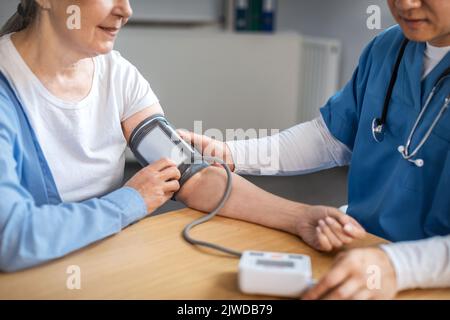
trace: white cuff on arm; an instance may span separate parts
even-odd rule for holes
[[[239,174],[260,175],[293,175],[304,174],[338,166],[348,165],[351,157],[351,151],[331,134],[321,116],[312,121],[300,124],[272,136],[258,139],[243,140],[237,141],[228,141],[227,144],[230,148],[235,165],[235,172]]]
[[[416,241],[395,243],[380,246],[386,252],[394,266],[397,277],[397,285],[399,290],[404,290],[418,288],[437,288],[450,287],[450,236],[445,237],[436,237],[424,240]]]

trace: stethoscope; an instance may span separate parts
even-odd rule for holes
[[[398,150],[404,159],[414,164],[418,167],[424,167],[424,159],[416,158],[417,154],[426,142],[439,121],[450,105],[450,92],[447,96],[441,109],[428,130],[415,149],[410,152],[411,143],[418,126],[422,120],[436,92],[445,79],[450,76],[450,66],[442,74],[437,81],[431,92],[427,98],[425,103],[408,137],[405,145],[398,146]],[[383,110],[381,118],[375,118],[372,123],[372,134],[376,142],[382,142],[385,134],[385,126],[390,103],[393,91],[398,75],[399,68],[407,45],[410,40],[406,39],[403,42],[398,55],[390,81],[386,97],[385,98]]]

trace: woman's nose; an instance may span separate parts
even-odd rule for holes
[[[114,14],[115,14],[122,17],[125,21],[129,19],[132,16],[133,12],[131,5],[129,0],[116,0],[116,3],[114,9]]]

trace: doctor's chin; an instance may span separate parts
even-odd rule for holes
[[[110,310],[151,310],[168,318],[291,318],[300,310],[319,311],[309,300],[415,300],[407,309],[413,312],[428,300],[442,300],[432,307],[449,307],[450,295],[450,65],[450,1],[438,0],[10,0],[0,3],[0,300],[6,307],[14,300],[60,300],[47,305],[58,306],[62,300],[106,300]],[[142,301],[124,308],[131,300]],[[388,307],[401,306],[394,301]]]

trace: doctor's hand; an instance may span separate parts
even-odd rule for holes
[[[321,251],[330,251],[339,249],[357,239],[361,239],[365,237],[366,233],[363,227],[354,219],[335,208],[323,206],[306,206],[298,219],[296,226],[296,231],[298,236],[309,245],[315,249]]]
[[[219,158],[223,161],[229,166],[231,171],[234,171],[235,165],[231,153],[231,151],[226,143],[211,138],[206,136],[196,134],[192,132],[181,130],[177,130],[177,131],[181,138],[196,148],[203,156]]]
[[[329,272],[321,279],[317,285],[307,291],[302,298],[306,300],[317,299],[322,299],[339,300],[344,299],[348,300],[391,299],[395,297],[398,291],[395,270],[387,254],[381,248],[365,248],[351,250],[340,254],[336,259],[334,264]]]
[[[135,189],[143,198],[147,206],[148,213],[151,213],[161,206],[166,202],[172,198],[173,194],[179,190],[180,186],[178,180],[180,179],[181,175],[175,163],[168,159],[162,159],[142,169],[127,182],[125,186]]]

